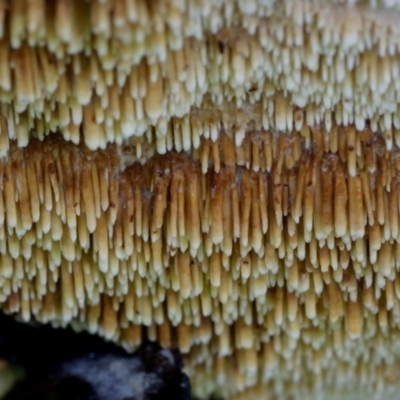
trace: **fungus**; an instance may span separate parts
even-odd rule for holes
[[[396,1],[231,0],[227,1],[63,0],[2,0],[0,10],[0,308],[8,313],[41,322],[87,330],[133,350],[141,343],[142,334],[166,347],[180,347],[195,395],[204,398],[212,394],[231,399],[264,398],[322,398],[340,393],[372,392],[381,398],[397,398],[400,357],[400,245],[399,212],[400,208],[399,5]]]

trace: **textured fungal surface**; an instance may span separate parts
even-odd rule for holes
[[[144,337],[182,351],[194,394],[205,399],[212,395],[227,399],[367,398],[398,398],[400,375],[400,7],[399,1],[219,0],[2,0],[0,6],[0,308],[25,320],[84,329],[135,351]]]

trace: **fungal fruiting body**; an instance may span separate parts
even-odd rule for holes
[[[166,347],[179,347],[195,394],[204,399],[212,394],[229,399],[266,398],[326,398],[342,394],[372,393],[379,398],[397,398],[400,360],[400,152],[400,5],[397,1],[193,0],[146,1],[142,0],[2,0],[0,4],[0,304],[3,311],[31,320],[84,329],[135,350],[144,335]]]

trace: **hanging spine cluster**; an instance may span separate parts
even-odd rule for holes
[[[250,6],[239,0],[232,0],[221,3],[184,1],[149,1],[95,0],[88,2],[61,0],[50,2],[39,0],[4,0],[0,5],[0,101],[9,126],[9,138],[18,140],[19,146],[26,146],[31,135],[42,138],[51,132],[62,132],[64,138],[75,143],[84,143],[91,149],[105,148],[108,142],[120,144],[128,138],[144,136],[150,128],[155,127],[158,140],[165,143],[170,119],[188,117],[192,110],[206,107],[210,102],[215,109],[223,108],[226,102],[233,101],[238,106],[262,102],[270,114],[264,121],[264,129],[292,130],[296,107],[308,109],[306,124],[311,127],[324,120],[328,126],[334,119],[339,126],[355,124],[358,130],[363,130],[366,120],[371,120],[371,130],[376,131],[380,122],[387,129],[400,129],[398,52],[399,44],[398,26],[395,17],[363,7],[349,8],[345,13],[329,4],[286,0],[277,5],[273,1]],[[287,111],[280,102],[275,103],[273,96],[283,93],[288,101]],[[9,148],[2,143],[0,153],[4,155]],[[200,129],[200,135],[206,135],[207,129]],[[304,123],[297,120],[296,128]]]
[[[19,313],[27,320],[31,318],[60,324],[77,323],[131,348],[140,342],[141,326],[148,327],[150,336],[167,346],[175,344],[185,353],[190,350],[189,365],[196,370],[196,347],[207,347],[207,352],[224,358],[234,354],[247,360],[234,392],[259,381],[255,372],[270,367],[261,360],[271,352],[278,360],[305,346],[319,347],[334,339],[336,330],[343,331],[334,362],[345,363],[345,346],[362,346],[354,337],[373,347],[377,336],[390,340],[400,322],[400,286],[399,179],[400,166],[396,146],[388,151],[386,139],[370,132],[336,126],[329,132],[318,127],[285,134],[257,131],[247,132],[239,148],[230,136],[222,132],[220,141],[201,139],[197,161],[183,153],[172,152],[151,158],[145,165],[128,162],[131,149],[113,146],[94,152],[65,143],[57,136],[29,143],[29,147],[12,149],[7,159],[0,166],[0,299],[4,310]],[[232,371],[219,360],[215,366],[224,380]],[[292,343],[289,347],[271,347],[270,340]],[[308,344],[307,333],[311,328],[319,338]],[[313,350],[313,357],[329,357]]]
[[[176,346],[182,351],[195,393],[205,398],[211,394],[231,399],[266,398],[322,398],[338,389],[374,391],[381,398],[398,397],[400,342],[400,127],[399,4],[389,0],[369,0],[330,2],[323,0],[228,0],[224,1],[192,0],[0,0],[0,309],[32,320],[89,330],[134,350],[144,335],[166,346]]]

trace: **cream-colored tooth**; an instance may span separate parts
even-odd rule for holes
[[[173,130],[174,136],[174,141],[175,149],[178,153],[182,151],[183,148],[182,143],[181,124],[178,122],[174,124],[174,132]]]
[[[243,246],[247,246],[249,239],[249,229],[251,206],[251,179],[249,171],[245,170],[242,175],[241,196],[241,220],[240,222],[241,230],[239,238]]]
[[[176,258],[178,265],[179,274],[180,288],[180,292],[181,296],[185,299],[191,296],[192,290],[190,270],[190,254],[187,252],[183,253],[178,253],[178,257]]]
[[[69,137],[72,143],[76,144],[77,146],[80,142],[80,137],[79,126],[74,124],[71,120],[68,126],[64,128],[63,133],[64,131],[64,137],[66,137],[66,132],[68,132]]]
[[[189,179],[188,185],[187,198],[188,196],[187,202],[188,206],[187,217],[188,230],[191,244],[191,248],[198,250],[201,244],[200,220],[199,197],[200,193],[200,189],[197,174],[193,174]]]
[[[371,227],[374,223],[374,218],[373,207],[370,189],[370,186],[368,178],[365,172],[360,172],[360,176],[362,181],[363,196],[366,208],[366,212],[368,217],[368,222]]]
[[[390,225],[391,234],[392,238],[396,240],[398,236],[399,230],[398,204],[399,193],[398,192],[397,187],[397,183],[393,180],[392,180],[390,193],[389,194],[388,209]]]
[[[384,135],[386,146],[387,151],[391,151],[393,147],[393,133],[390,125],[390,128],[387,128],[384,133]]]
[[[172,171],[171,183],[170,188],[170,198],[171,198],[168,212],[169,216],[169,220],[170,238],[174,243],[178,237],[178,207],[177,190],[180,178],[180,177],[176,172]],[[136,189],[135,193],[135,197],[136,201],[141,201],[141,195]],[[137,205],[135,205],[135,209],[138,209]],[[142,227],[139,228],[139,222],[137,225],[139,229]],[[141,219],[141,213],[140,216]]]
[[[85,300],[85,296],[84,277],[82,267],[80,262],[74,261],[72,265],[74,280],[75,295],[78,301],[82,305],[84,304]]]
[[[181,242],[183,244],[186,239],[186,235],[185,212],[185,189],[184,191],[185,183],[184,176],[182,173],[182,179],[180,179],[178,186],[178,194],[177,198],[178,202],[178,216],[177,214],[178,220],[178,230]],[[184,251],[183,247],[181,245],[181,250]]]
[[[13,136],[16,131],[16,129],[12,130],[10,128],[10,123],[9,123],[4,116],[0,116],[0,154],[4,157],[8,154],[10,147],[10,139],[13,139]],[[23,144],[25,143],[20,143]]]
[[[381,274],[385,277],[389,276],[391,272],[391,270],[394,266],[392,258],[392,246],[390,242],[387,242],[383,243],[378,253],[378,256],[377,265]]]
[[[296,110],[294,113],[294,117],[295,127],[296,131],[300,132],[303,126],[304,120],[304,111],[302,110]]]
[[[376,196],[376,203],[375,212],[377,217],[377,221],[380,225],[384,225],[385,221],[385,207],[384,202],[385,192],[383,187],[382,176],[379,176],[376,183],[376,190],[375,188]]]
[[[65,199],[66,207],[67,223],[70,229],[76,228],[77,224],[75,207],[74,206],[74,183],[73,169],[71,163],[70,156],[70,152],[66,149],[61,150],[61,158],[63,174],[63,184],[65,188]]]
[[[298,310],[299,301],[294,292],[291,292],[287,291],[286,299],[288,320],[293,322],[296,318]]]
[[[71,117],[68,116],[68,120],[70,117],[70,122],[74,124],[75,125],[81,125],[83,120],[83,110],[82,106],[78,103],[77,99],[73,97],[69,100],[68,105],[69,106],[67,110],[71,115]],[[97,105],[97,109],[99,107],[98,103]],[[67,104],[64,105],[67,106]],[[97,114],[96,111],[95,114]]]
[[[195,149],[199,149],[201,144],[201,139],[202,129],[201,124],[198,118],[196,117],[192,117],[191,120],[191,129],[192,137],[191,144],[194,150]]]
[[[107,111],[111,113],[110,114],[114,120],[119,121],[121,116],[120,104],[118,91],[118,87],[116,85],[112,85],[108,88],[109,92],[109,106]]]
[[[97,150],[102,144],[105,139],[103,125],[97,125],[94,121],[95,119],[93,105],[89,104],[84,107],[83,112],[83,131],[85,143],[90,150]]]
[[[272,142],[271,133],[267,132],[266,133],[264,143],[264,153],[266,161],[266,168],[268,172],[270,172],[272,167],[273,160],[272,149]]]
[[[92,86],[90,76],[90,66],[89,60],[83,60],[80,64],[80,71],[74,73],[72,80],[73,86],[73,90],[75,97],[78,101],[81,106],[89,105],[92,98]],[[76,56],[77,58],[81,56]],[[94,115],[94,109],[93,112]]]
[[[109,175],[107,168],[100,164],[98,173],[99,175],[100,194],[101,202],[101,209],[104,213],[108,208],[109,206],[108,185],[108,173]]]
[[[63,185],[64,181],[63,173],[62,169],[60,152],[58,148],[53,154],[55,158],[56,175],[57,179],[54,175],[54,183],[58,183],[59,200],[56,204],[56,211],[64,223],[66,222],[66,215],[65,200],[64,193],[65,189]],[[53,189],[54,191],[54,186]]]
[[[395,142],[397,147],[400,147],[400,129],[398,128],[396,129],[394,129],[394,136]]]
[[[61,266],[61,277],[62,293],[63,301],[68,307],[72,308],[74,305],[74,290],[73,285],[72,276],[70,272],[71,265],[65,260],[63,260]]]
[[[302,213],[302,201],[303,197],[306,174],[307,163],[308,159],[303,157],[300,161],[297,178],[296,192],[295,197],[294,203],[291,210],[292,217],[294,221],[298,224]]]
[[[275,102],[275,120],[276,128],[280,131],[286,131],[286,102],[284,98],[280,97],[278,97]]]
[[[250,139],[249,135],[246,135],[243,143],[241,147],[237,148],[236,149],[237,164],[241,166],[246,166],[246,169],[250,167],[251,158],[250,145]]]
[[[375,158],[376,156],[373,146],[373,142],[371,138],[367,138],[369,139],[363,142],[363,147],[365,162],[368,169],[368,172],[373,173],[376,171],[376,167],[377,167]]]
[[[211,149],[214,165],[214,169],[216,173],[219,173],[221,168],[220,158],[219,151],[219,143],[215,142],[212,142],[211,145]]]
[[[3,38],[4,34],[5,26],[5,17],[7,9],[7,3],[3,1],[3,2],[0,3],[0,38]]]
[[[167,150],[166,147],[166,137],[164,136],[158,137],[157,135],[156,142],[157,152],[160,154],[165,154]]]
[[[208,283],[204,286],[203,290],[200,295],[201,305],[202,314],[205,318],[206,317],[210,316],[212,312],[212,300],[210,296],[210,289]]]
[[[202,291],[203,287],[203,274],[199,265],[197,261],[195,260],[191,260],[190,264],[192,279],[192,284],[194,295],[200,295]]]
[[[83,213],[82,214],[78,216],[77,226],[77,230],[79,243],[82,248],[83,249],[87,250],[89,246],[90,242],[90,238],[85,217]]]
[[[214,144],[215,143],[218,141],[218,140],[220,136],[219,133],[219,128],[218,123],[214,120],[212,120],[209,127],[210,133],[210,138]],[[186,122],[187,121],[184,121],[184,126]],[[183,148],[186,150],[188,149]]]
[[[87,168],[82,168],[82,196],[84,201],[85,207],[85,212],[87,224],[88,229],[90,233],[94,232],[96,228],[96,214],[95,216],[96,211],[93,186],[91,174],[91,169]]]
[[[98,243],[98,254],[99,258],[98,260],[99,264],[99,268],[101,272],[106,273],[108,269],[109,265],[109,248],[108,239],[107,222],[105,213],[101,213],[100,217],[97,221],[97,227],[96,232]]]
[[[21,290],[22,294],[21,315],[23,321],[27,322],[30,320],[31,316],[29,289],[29,283],[28,281],[25,277],[22,281],[22,286]]]
[[[4,104],[0,106],[0,109],[1,113],[5,119],[7,127],[8,135],[10,139],[15,139],[16,137],[16,129],[17,117],[10,106],[6,106]]]
[[[4,230],[5,212],[5,206],[4,201],[3,194],[4,193],[0,192],[0,233],[1,231],[0,237],[0,241],[4,240]],[[2,169],[0,166],[0,181],[1,181],[3,177]],[[0,251],[0,253],[3,253],[3,251]],[[0,186],[1,188],[1,183]]]
[[[114,162],[111,167],[111,172],[108,177],[109,181],[108,187],[109,189],[109,216],[111,225],[115,223],[117,215],[119,208],[119,175],[115,167]]]
[[[289,290],[296,290],[298,289],[299,281],[299,261],[295,258],[293,262],[293,265],[289,268],[288,277],[288,284]]]
[[[331,110],[326,110],[324,113],[324,120],[325,128],[327,132],[330,132],[332,128],[332,115]]]
[[[386,111],[383,115],[383,120],[380,124],[382,128],[383,131],[384,129],[384,137],[386,142],[386,146],[388,150],[391,150],[392,142],[393,138],[391,128],[392,130],[392,114]]]
[[[135,215],[134,207],[134,203],[133,192],[131,183],[129,179],[124,179],[121,183],[121,187],[125,195],[125,216],[123,222],[124,237],[124,241],[125,251],[131,256],[133,249],[134,221],[134,213]]]
[[[112,299],[108,296],[103,296],[102,299],[103,306],[102,311],[102,322],[104,329],[104,334],[107,339],[112,339],[116,333],[118,324],[117,314],[112,305]]]
[[[259,194],[257,188],[257,184],[256,186],[255,181],[252,185],[252,194],[251,217],[251,244],[254,250],[258,253],[261,249],[263,238],[263,234],[261,224],[261,220],[259,202]]]
[[[164,217],[165,211],[167,207],[167,192],[169,184],[169,177],[167,173],[157,166],[156,169],[156,174],[161,176],[156,177],[155,181],[154,200],[153,207],[152,224],[151,231],[152,240],[156,240],[160,234],[160,230],[163,224]]]
[[[333,203],[332,205],[333,199],[333,182],[332,175],[329,169],[325,170],[322,170],[321,177],[322,185],[322,189],[321,220],[321,227],[325,235],[329,235],[333,228]]]
[[[180,324],[177,328],[179,350],[184,354],[189,353],[191,346],[191,337],[190,326],[189,326],[185,324]]]
[[[31,64],[33,55],[33,51],[25,44],[18,47],[14,54],[15,72],[15,80],[16,96],[18,100],[23,104],[29,104],[35,100],[35,95],[33,78]]]
[[[63,256],[66,260],[71,262],[75,260],[76,258],[76,250],[75,245],[74,243],[75,239],[70,233],[66,224],[61,225],[61,221],[60,220],[61,241],[61,249]]]
[[[346,330],[350,338],[354,339],[358,338],[362,334],[363,324],[363,319],[361,305],[359,301],[354,302],[352,301],[347,301],[346,318]]]
[[[29,192],[25,166],[22,164],[25,164],[22,159],[22,155],[20,152],[17,158],[16,158],[14,166],[15,168],[14,172],[15,176],[15,185],[17,189],[18,201],[20,205],[20,215],[24,229],[29,230],[32,226],[32,217],[29,196]]]
[[[72,13],[73,11],[72,7],[73,7],[72,3],[68,0],[61,0],[57,1],[55,11],[55,25],[57,34],[60,40],[67,43],[72,39],[73,33],[73,22],[74,18]]]
[[[283,192],[282,188],[283,184],[281,175],[282,175],[280,171],[278,166],[273,172],[272,182],[273,200],[273,206],[275,214],[276,222],[277,226],[280,227],[282,226],[283,214],[282,204],[283,202],[282,196]]]
[[[364,212],[362,190],[362,185],[361,178],[358,176],[354,177],[350,177],[349,180],[349,222],[350,234],[353,239],[362,238],[364,235],[365,230],[364,223]]]
[[[54,174],[54,164],[52,163],[51,162],[47,168],[45,167],[41,172],[43,172],[43,198],[45,207],[48,212],[50,212],[53,208],[53,201],[51,179],[50,177],[53,172]],[[38,165],[37,163],[37,171],[40,167],[40,164]],[[41,176],[39,172],[38,170],[37,172],[39,177]]]
[[[152,82],[148,82],[146,97],[145,96],[144,103],[145,111],[150,119],[155,121],[162,115],[163,111],[164,92],[163,90],[164,82],[160,72],[156,81]]]
[[[19,118],[19,122],[15,127],[15,132],[17,140],[18,146],[23,147],[27,146],[27,145],[29,141],[29,118],[26,112],[22,114],[20,114]],[[37,121],[38,126],[37,131],[39,138],[42,138],[41,133],[42,135],[43,129],[38,128],[40,123],[41,122]],[[6,146],[8,146],[8,143],[5,143]],[[2,148],[5,145],[3,144]]]
[[[328,287],[329,314],[329,316],[331,323],[335,323],[344,313],[344,306],[341,292],[336,282],[332,280]]]
[[[0,87],[6,91],[10,91],[12,86],[11,75],[11,69],[9,64],[10,54],[10,48],[3,38],[0,43]]]
[[[238,195],[238,189],[236,185],[234,185],[231,194],[232,192],[232,213],[233,223],[232,221],[233,227],[233,234],[234,238],[240,238],[241,232],[241,221],[239,207],[240,205]]]
[[[356,134],[357,136],[355,129],[352,127],[348,127],[346,131],[347,136],[348,162],[348,171],[351,177],[357,176],[356,175],[357,171],[356,170]]]
[[[205,174],[207,173],[209,165],[209,156],[211,144],[209,140],[203,140],[202,142],[201,149],[201,153],[200,157],[202,168],[202,173]]]
[[[397,299],[400,299],[400,276],[398,275],[396,275],[394,282],[394,286],[395,292]]]
[[[210,260],[210,281],[211,285],[215,287],[219,287],[221,283],[221,261],[219,252],[214,251],[211,255]]]
[[[277,287],[275,291],[275,298],[274,313],[275,321],[277,325],[282,325],[284,317],[284,293],[285,295],[283,288],[279,287]]]
[[[244,127],[235,125],[234,130],[235,143],[236,147],[240,147],[242,144],[245,137],[246,132]]]
[[[253,326],[249,325],[243,325],[240,330],[241,338],[241,346],[243,349],[250,350],[255,347],[254,346],[255,338]]]
[[[304,189],[303,218],[304,227],[305,231],[311,232],[313,227],[314,203],[315,186],[316,178],[316,165],[311,165],[306,174],[305,181]]]
[[[126,11],[125,2],[121,0],[116,0],[118,1],[115,1],[114,9],[113,22],[114,27],[119,28],[123,28],[126,23],[126,17],[125,13]]]
[[[385,291],[386,309],[389,311],[393,309],[395,302],[394,283],[392,280],[387,279],[386,282]]]
[[[382,305],[379,309],[378,314],[378,322],[380,327],[383,332],[386,332],[388,327],[388,313],[386,309]]]
[[[338,166],[335,172],[334,203],[335,232],[337,237],[342,237],[346,233],[347,229],[347,200],[348,202],[347,189],[344,175],[344,171]]]
[[[258,175],[259,181],[258,189],[259,199],[258,197],[259,203],[260,215],[261,217],[262,231],[263,234],[266,234],[268,229],[268,215],[267,211],[268,207],[268,197],[267,178],[265,174],[261,173]]]
[[[15,188],[13,179],[14,173],[11,167],[11,163],[7,163],[4,173],[3,179],[5,203],[6,216],[7,220],[7,224],[9,228],[15,228],[17,225],[17,213],[15,201]]]

